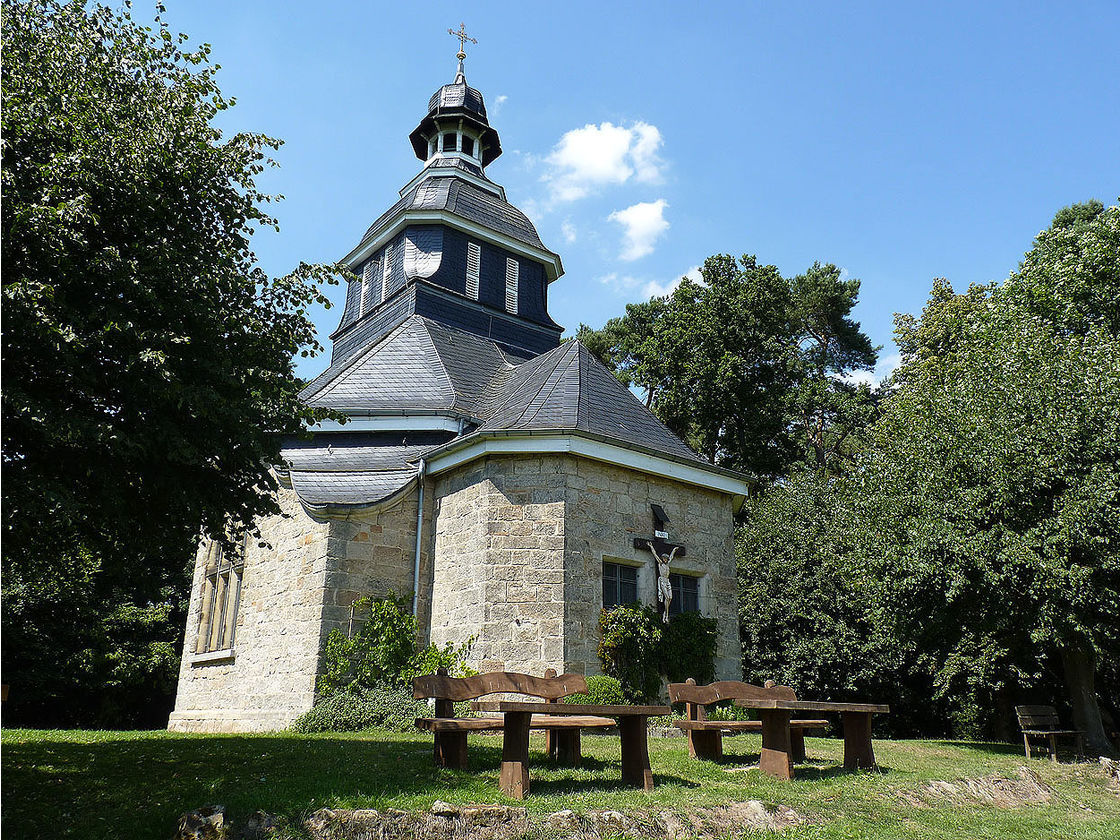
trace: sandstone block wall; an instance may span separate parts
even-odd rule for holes
[[[469,662],[480,671],[513,669],[539,674],[549,667],[561,669],[564,661],[562,632],[564,611],[563,558],[566,477],[560,461],[532,456],[508,458],[485,458],[436,478],[432,513],[434,518],[430,637],[432,642],[461,644],[476,636]]]
[[[600,462],[565,456],[567,483],[567,523],[565,535],[565,670],[580,673],[600,673],[597,651],[602,593],[602,568],[604,560],[638,568],[638,599],[657,608],[656,571],[650,551],[633,547],[634,537],[652,538],[652,503],[660,504],[669,518],[669,542],[686,546],[686,556],[675,558],[670,572],[697,576],[701,611],[718,621],[716,679],[741,679],[738,631],[738,595],[734,555],[732,498],[724,494]]]
[[[639,600],[656,605],[656,576],[650,552],[633,548],[633,537],[652,537],[651,503],[661,504],[671,520],[670,540],[687,546],[687,556],[674,561],[672,571],[698,576],[702,611],[718,620],[717,677],[727,679],[740,677],[732,501],[723,494],[575,456],[558,454],[537,456],[492,456],[435,478],[431,583],[432,600],[431,641],[460,643],[477,636],[470,663],[479,670],[511,669],[541,674],[545,668],[588,674],[600,673],[597,654],[599,613],[602,607],[602,565],[605,560],[639,567]]]
[[[267,518],[259,523],[262,535],[272,548],[260,548],[252,539],[246,553],[232,660],[200,663],[195,651],[200,619],[205,547],[201,547],[195,572],[175,708],[169,720],[169,730],[210,732],[271,730],[283,728],[311,706],[319,660],[324,588],[328,571],[328,525],[309,518],[291,489],[281,489],[279,499],[283,514]]]

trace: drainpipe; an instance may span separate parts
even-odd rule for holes
[[[412,612],[416,617],[418,610],[420,567],[423,521],[424,499],[424,479],[426,464],[422,457],[419,462],[417,475],[418,483],[418,500],[417,531],[415,545],[413,585],[413,597]]]

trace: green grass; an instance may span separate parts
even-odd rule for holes
[[[436,798],[455,803],[511,803],[496,786],[501,736],[471,736],[471,772],[439,770],[432,765],[430,736],[371,733],[337,735],[185,735],[162,732],[8,731],[2,737],[3,828],[6,840],[26,838],[169,838],[181,813],[206,804],[222,804],[239,824],[255,809],[286,816],[293,823],[318,807],[427,809]],[[583,737],[584,766],[577,770],[551,766],[542,753],[543,739],[532,736],[531,796],[523,804],[535,815],[567,808],[580,812],[611,808],[624,811],[684,810],[751,798],[792,807],[808,821],[784,833],[783,838],[1116,838],[1120,830],[1120,802],[1098,765],[1031,761],[1029,765],[1054,792],[1049,803],[1006,809],[983,804],[908,806],[898,792],[920,789],[925,782],[1002,774],[1014,778],[1026,759],[1012,745],[919,741],[875,741],[880,772],[847,773],[841,768],[842,741],[807,738],[810,764],[800,766],[795,782],[780,782],[743,767],[757,761],[760,738],[748,734],[726,739],[724,763],[689,760],[684,739],[650,738],[650,751],[657,787],[650,794],[620,785],[617,737]]]

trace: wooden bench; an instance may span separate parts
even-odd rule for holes
[[[473,700],[491,694],[517,694],[540,698],[549,703],[558,703],[561,698],[587,691],[586,679],[583,675],[568,674],[557,676],[553,669],[548,669],[543,677],[511,672],[495,672],[464,678],[448,677],[445,672],[414,679],[414,699],[435,698],[435,717],[415,719],[416,727],[434,733],[434,759],[437,766],[466,770],[468,765],[467,736],[469,732],[504,731],[504,717],[455,717],[453,704],[458,701]],[[586,728],[603,728],[616,726],[614,719],[590,715],[561,715],[533,714],[530,720],[530,729],[546,731],[546,748],[550,756],[569,766],[578,766],[581,759],[580,732]]]
[[[1078,755],[1083,755],[1083,732],[1079,730],[1060,729],[1060,721],[1055,708],[1050,706],[1022,705],[1014,707],[1023,737],[1026,758],[1031,759],[1030,738],[1044,738],[1048,740],[1051,761],[1057,762],[1057,737],[1062,736],[1070,736],[1074,738]]]
[[[787,686],[778,686],[769,681],[762,687],[735,681],[716,682],[706,686],[698,686],[692,678],[683,683],[669,684],[670,703],[685,702],[687,719],[675,722],[676,726],[687,733],[690,757],[715,761],[723,755],[722,740],[723,733],[762,732],[763,722],[751,720],[743,721],[709,720],[705,706],[721,701],[730,700],[797,700],[795,692]],[[805,758],[804,734],[808,730],[823,730],[829,726],[829,721],[821,719],[797,719],[789,721],[791,757],[796,762],[803,762]]]

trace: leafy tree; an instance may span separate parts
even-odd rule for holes
[[[25,710],[52,694],[63,700],[83,659],[72,647],[90,629],[75,622],[92,603],[161,610],[169,590],[182,593],[191,550],[200,532],[222,538],[230,526],[276,510],[268,464],[278,457],[279,433],[294,433],[321,415],[300,404],[291,358],[319,350],[308,307],[327,303],[318,286],[334,269],[303,264],[287,277],[272,278],[258,266],[249,242],[255,230],[276,225],[255,182],[279,142],[260,134],[221,135],[213,119],[232,104],[217,88],[207,45],[193,50],[158,18],[154,30],[140,26],[123,13],[81,3],[3,1],[2,228],[3,294],[3,481],[4,670]],[[39,654],[60,642],[52,688]],[[83,587],[70,586],[64,579],[76,565],[90,572]]]
[[[790,280],[794,373],[794,385],[788,399],[789,422],[803,443],[807,459],[821,469],[836,468],[837,457],[850,454],[853,433],[857,433],[873,419],[874,400],[868,383],[853,383],[848,377],[854,372],[874,369],[878,350],[850,316],[858,300],[860,280],[842,278],[840,268],[816,262],[807,272]]]
[[[596,331],[582,325],[576,336],[627,385],[644,390],[648,404],[673,431],[714,462],[769,478],[782,475],[804,450],[823,468],[849,447],[851,432],[869,421],[873,405],[870,390],[847,381],[849,373],[874,367],[877,351],[849,315],[858,299],[859,280],[842,280],[838,267],[816,263],[804,274],[787,281],[774,266],[760,265],[755,257],[710,256],[701,269],[701,283],[685,278],[671,295],[627,306],[626,314]]]
[[[979,685],[1023,690],[1037,683],[1049,661],[1060,662],[1075,722],[1096,750],[1108,750],[1095,689],[1096,663],[1120,650],[1120,460],[1120,335],[1114,302],[1120,297],[1120,208],[1089,205],[1060,212],[1052,228],[1041,233],[1019,269],[1004,284],[955,295],[945,281],[938,282],[920,319],[899,318],[897,336],[904,358],[897,385],[872,433],[869,451],[854,475],[864,507],[868,557],[883,584],[881,602],[900,632],[934,657],[939,692],[946,695],[974,692]]]

